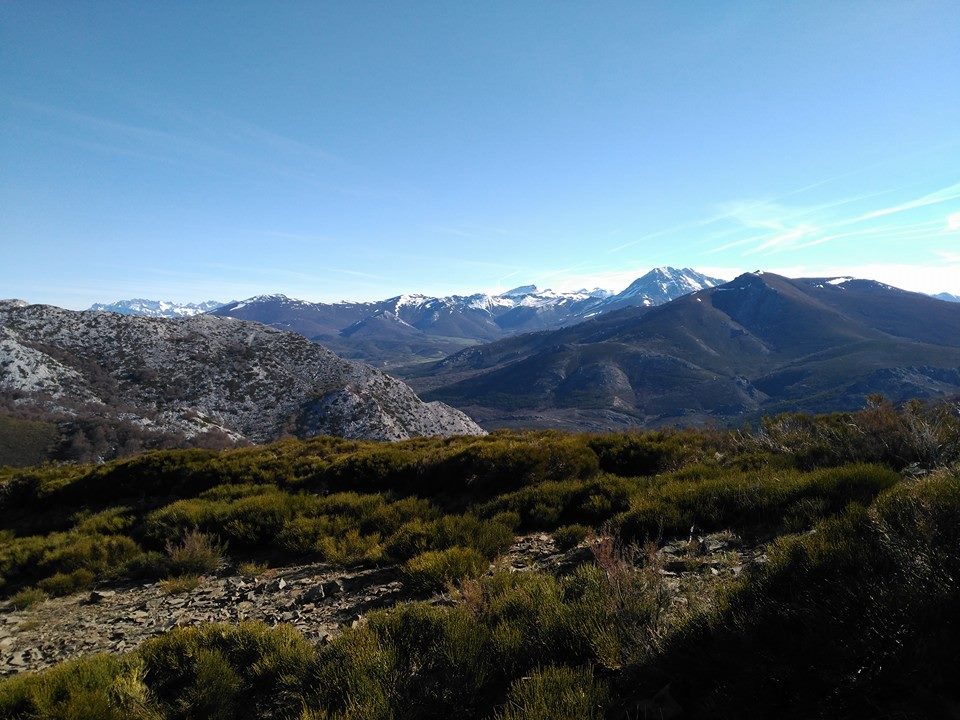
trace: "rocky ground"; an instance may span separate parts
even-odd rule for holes
[[[404,588],[402,572],[396,566],[346,570],[319,563],[269,569],[257,578],[228,574],[205,576],[194,590],[169,595],[161,582],[97,590],[84,594],[52,599],[20,611],[0,602],[0,676],[40,669],[68,659],[99,652],[128,652],[150,637],[179,626],[211,622],[230,623],[252,618],[269,624],[288,623],[313,640],[323,642],[346,626],[363,621],[365,613],[416,597]],[[655,564],[674,605],[679,608],[704,595],[719,579],[735,577],[751,564],[764,561],[763,548],[748,548],[732,533],[722,533],[671,542],[654,551],[648,560]],[[549,535],[540,533],[521,536],[496,565],[512,571],[550,570],[591,557],[589,542],[567,552],[560,552]]]

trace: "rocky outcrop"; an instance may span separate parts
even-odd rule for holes
[[[262,442],[292,433],[304,437],[329,433],[350,438],[393,440],[432,435],[483,434],[482,429],[463,413],[439,402],[425,403],[404,383],[361,363],[347,361],[301,336],[254,323],[206,315],[177,320],[135,317],[99,312],[78,312],[17,301],[0,301],[0,390],[21,406],[32,405],[73,416],[94,415],[135,423],[160,432],[177,432],[190,437],[216,430],[232,438]]]

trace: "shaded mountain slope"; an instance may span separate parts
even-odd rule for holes
[[[636,314],[614,314],[555,332],[519,337],[460,352],[412,378],[414,386],[428,389],[427,396],[451,402],[491,426],[526,423],[594,428],[630,424],[743,419],[773,408],[825,411],[858,407],[869,393],[882,392],[897,400],[951,394],[960,391],[960,307],[869,281],[837,279],[790,279],[765,273],[744,275],[725,285],[704,290]]]

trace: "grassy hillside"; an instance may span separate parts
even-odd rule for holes
[[[827,416],[780,416],[749,432],[674,432],[579,435],[531,432],[386,444],[322,438],[227,451],[165,451],[107,464],[9,471],[0,483],[1,592],[22,607],[46,596],[152,577],[182,578],[249,561],[276,563],[311,557],[338,565],[397,564],[424,599],[375,613],[326,644],[315,647],[289,627],[251,623],[177,628],[124,655],[95,656],[0,682],[0,717],[531,718],[683,717],[945,717],[960,700],[960,585],[960,470],[960,419],[955,408],[913,405],[898,411],[878,400],[861,413]],[[656,549],[673,540],[695,554],[698,534],[727,530],[758,549],[764,559],[730,580],[705,582],[681,602]],[[549,530],[565,545],[589,537],[579,561],[551,571],[512,573],[495,562],[519,532]]]

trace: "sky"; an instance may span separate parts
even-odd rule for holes
[[[756,268],[796,276],[855,275],[925,292],[960,292],[960,3],[927,1],[683,2],[255,2],[0,2],[0,295],[74,308],[131,297],[186,301],[239,299],[273,291],[313,301],[380,299],[406,292],[442,294],[505,290],[528,282],[559,290],[598,286],[617,291],[654,265],[688,266],[727,279]]]

